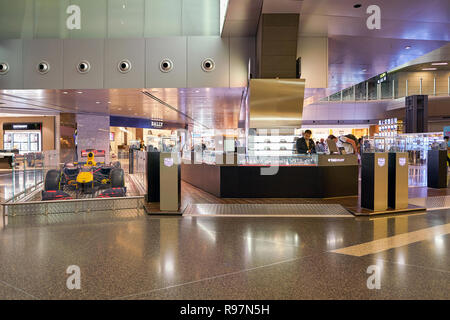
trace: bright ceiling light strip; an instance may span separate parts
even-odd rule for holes
[[[180,114],[186,118],[192,120],[193,122],[198,124],[202,126],[207,129],[211,129],[210,128],[204,125],[193,118],[174,107],[162,100],[151,94],[150,92],[146,91],[142,91],[143,94],[152,99],[156,101],[174,111]]]
[[[222,33],[226,17],[227,10],[228,8],[229,0],[220,0],[220,35],[222,35]]]
[[[433,66],[446,65],[448,65],[448,62],[439,62],[435,63],[432,63]]]

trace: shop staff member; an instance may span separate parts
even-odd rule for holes
[[[308,153],[314,153],[316,152],[315,148],[315,144],[313,140],[311,138],[312,133],[311,130],[306,130],[303,135],[303,137],[297,140],[296,143],[296,147],[297,153],[303,153],[301,154]]]
[[[341,154],[354,154],[358,153],[357,142],[357,138],[353,135],[351,134],[347,134],[349,135],[343,135],[339,137],[337,142],[336,143],[337,147],[341,150]]]

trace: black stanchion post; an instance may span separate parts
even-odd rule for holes
[[[160,152],[147,152],[147,202],[160,202]]]
[[[393,209],[403,209],[408,208],[408,157],[407,153],[400,153],[390,152],[388,158],[389,162],[388,167],[388,206]]]

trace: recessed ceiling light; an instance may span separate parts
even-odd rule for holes
[[[359,4],[356,4],[352,7],[357,8],[359,8],[363,5]]]
[[[405,46],[406,51],[407,50],[411,49],[411,46]]]
[[[98,101],[96,101],[96,104],[100,104],[100,102]]]
[[[366,69],[362,69],[363,72],[366,72],[368,70]]]
[[[84,92],[80,91],[77,91],[78,94],[82,94]]]
[[[110,100],[109,102],[108,100],[108,104],[111,104]]]
[[[63,94],[68,94],[68,92],[64,91]]]
[[[432,71],[437,70],[437,68],[422,68],[423,71]]]
[[[431,64],[435,66],[444,65],[448,65],[448,62],[438,62],[437,63],[433,63]]]

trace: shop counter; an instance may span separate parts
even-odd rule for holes
[[[271,168],[263,161],[252,159],[245,161],[239,161],[235,164],[191,163],[184,161],[181,166],[181,176],[182,180],[218,197],[231,198],[320,198],[350,196],[356,196],[358,192],[358,160],[356,155],[315,155],[311,158],[304,158],[301,162],[297,159],[284,159]],[[262,168],[268,170],[263,174]]]

